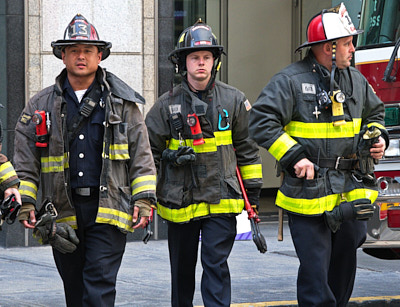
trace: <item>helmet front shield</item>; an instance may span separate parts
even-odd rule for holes
[[[311,46],[319,43],[336,40],[337,39],[350,36],[357,35],[363,32],[363,30],[357,30],[352,22],[350,17],[344,4],[342,2],[341,4],[328,10],[324,10],[313,17],[312,17],[307,26],[307,41],[300,45],[295,51],[296,52],[305,47]]]
[[[71,21],[67,27],[64,33],[64,39],[55,41],[51,43],[53,49],[53,53],[57,58],[62,59],[62,52],[65,47],[77,44],[85,44],[97,46],[102,53],[102,60],[106,59],[109,56],[112,43],[100,40],[98,33],[94,26],[86,20],[87,19],[78,13]]]

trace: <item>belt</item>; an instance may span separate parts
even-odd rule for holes
[[[345,170],[350,170],[355,169],[355,167],[358,161],[358,159],[347,159],[342,157],[332,158],[316,158],[312,157],[311,159],[310,157],[310,161],[316,164],[320,167],[323,168],[327,168]]]
[[[73,188],[72,190],[76,195],[83,196],[91,196],[96,195],[98,194],[99,188],[95,187],[81,187],[77,188]]]

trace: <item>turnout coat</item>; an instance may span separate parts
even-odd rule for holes
[[[96,222],[109,224],[117,226],[122,232],[132,231],[132,217],[135,200],[147,198],[155,203],[155,194],[156,172],[149,143],[147,130],[142,115],[136,103],[144,104],[144,99],[115,75],[99,67],[96,77],[106,94],[104,103],[105,115],[102,160],[99,193],[99,207]],[[54,204],[58,213],[57,222],[64,222],[76,228],[76,217],[72,201],[69,174],[69,159],[66,119],[66,102],[62,94],[62,86],[67,75],[65,68],[56,79],[56,83],[40,92],[30,99],[21,116],[16,126],[15,147],[15,167],[21,181],[20,190],[22,202],[37,205],[39,182],[41,186],[43,203],[50,201]],[[48,147],[36,147],[35,142],[35,125],[31,120],[35,110],[43,110],[49,114],[50,124]]]

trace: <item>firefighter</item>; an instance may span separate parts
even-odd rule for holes
[[[176,66],[182,78],[180,84],[161,96],[146,116],[146,120],[153,154],[158,173],[157,184],[157,213],[168,222],[168,242],[172,279],[172,306],[192,306],[195,284],[195,276],[199,239],[201,234],[201,259],[203,270],[201,285],[201,293],[205,306],[229,306],[231,297],[230,277],[227,260],[231,251],[236,235],[236,215],[242,212],[244,204],[235,170],[238,163],[251,205],[258,206],[260,190],[262,183],[261,163],[257,145],[248,136],[248,112],[251,107],[244,94],[231,86],[215,80],[224,46],[219,45],[210,27],[200,19],[196,23],[183,31],[179,37],[176,49],[172,51],[169,58]]]
[[[63,39],[52,42],[53,54],[64,62],[65,67],[57,77],[55,83],[32,97],[22,113],[16,126],[15,149],[16,170],[21,180],[20,188],[23,205],[19,218],[26,228],[33,228],[38,239],[51,244],[56,265],[63,281],[67,306],[114,306],[116,279],[126,244],[126,233],[146,225],[152,206],[155,202],[155,185],[156,173],[145,123],[137,104],[144,104],[144,99],[120,79],[98,65],[110,55],[111,43],[100,40],[96,28],[78,13],[67,26]],[[39,182],[41,182],[42,202],[37,201]],[[35,210],[40,208],[39,213],[35,218]]]
[[[310,48],[305,58],[288,66],[274,76],[262,91],[250,113],[249,128],[250,136],[261,146],[265,148],[275,157],[283,174],[283,179],[276,198],[277,206],[287,211],[290,230],[300,264],[297,281],[297,295],[299,306],[346,306],[352,293],[356,270],[356,250],[366,239],[366,220],[373,215],[373,204],[378,195],[375,183],[367,172],[361,172],[359,166],[366,158],[381,159],[388,143],[388,134],[384,127],[384,106],[360,72],[350,66],[354,50],[353,37],[361,32],[354,27],[343,3],[337,7],[320,12],[311,19],[307,27],[307,41],[297,49]],[[376,130],[366,155],[359,155],[358,146],[365,142],[366,131]],[[331,217],[328,223],[327,216]]]
[[[0,202],[6,199],[12,195],[15,195],[16,201],[21,205],[21,197],[18,188],[20,182],[12,164],[3,153],[1,155],[2,145],[3,136],[2,123],[0,119]],[[1,225],[4,219],[0,219],[0,228],[1,230]],[[3,107],[0,103],[0,108]]]

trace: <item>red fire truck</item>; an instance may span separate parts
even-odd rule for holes
[[[384,157],[375,168],[375,174],[378,180],[379,197],[376,202],[374,217],[368,223],[368,235],[366,243],[362,247],[364,252],[372,256],[383,259],[400,259],[400,123],[400,61],[399,57],[400,35],[400,0],[364,0],[362,6],[360,24],[359,28],[365,31],[358,36],[355,57],[355,66],[367,79],[376,92],[377,96],[385,103],[385,124],[390,136],[390,143]]]

